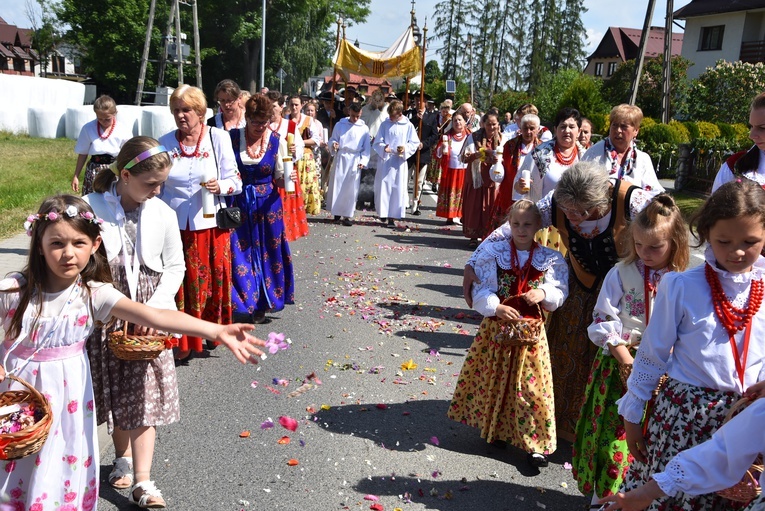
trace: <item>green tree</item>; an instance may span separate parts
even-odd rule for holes
[[[40,14],[39,18],[34,7],[35,2],[31,0],[27,0],[26,9],[26,14],[31,24],[32,32],[32,46],[38,53],[40,57],[41,76],[47,76],[47,69],[51,57],[55,52],[56,47],[61,38],[61,32],[51,5],[45,0],[35,0],[40,9]]]
[[[747,122],[749,115],[749,105],[753,98],[765,89],[765,66],[761,63],[754,64],[740,62],[730,63],[721,60],[717,62],[714,68],[709,68],[693,82],[688,98],[688,113],[691,119],[703,121],[716,122],[736,123]]]
[[[580,75],[580,72],[575,69],[566,69],[556,73],[545,76],[539,88],[539,92],[534,97],[535,104],[539,111],[539,115],[543,123],[551,123],[554,119],[560,106],[560,99]]]
[[[640,81],[636,103],[643,111],[645,117],[661,118],[661,106],[663,90],[663,67],[661,58],[649,58],[644,61],[643,70]],[[621,64],[610,78],[603,82],[603,96],[607,103],[614,105],[628,102],[630,96],[632,79],[634,72],[635,60],[630,60]],[[687,70],[692,62],[680,56],[673,56],[671,62],[671,88],[670,109],[671,117],[684,111],[689,88],[687,76]]]
[[[435,5],[433,17],[435,38],[439,39],[443,45],[437,51],[444,65],[443,76],[447,79],[455,79],[463,74],[460,64],[464,57],[466,49],[467,34],[464,27],[467,16],[466,0],[442,0]]]
[[[600,80],[585,74],[580,74],[569,83],[567,88],[560,97],[556,111],[566,106],[575,108],[585,117],[593,119],[602,117],[609,109],[601,94],[601,82]]]
[[[434,80],[438,80],[442,79],[442,74],[437,60],[431,60],[426,63],[425,70],[425,79],[426,83],[430,82]]]

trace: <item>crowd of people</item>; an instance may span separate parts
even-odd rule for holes
[[[16,374],[46,394],[52,405],[55,431],[37,455],[19,460],[0,480],[0,490],[24,508],[50,497],[90,510],[97,495],[96,423],[106,423],[115,445],[115,460],[107,481],[141,508],[165,508],[161,491],[150,478],[157,427],[180,419],[175,367],[193,353],[226,345],[241,362],[256,362],[264,343],[245,332],[294,301],[295,287],[290,242],[308,234],[308,218],[326,209],[336,223],[352,227],[363,173],[373,172],[375,213],[385,226],[421,211],[421,194],[426,182],[438,197],[434,214],[452,226],[459,223],[474,252],[464,268],[463,289],[466,302],[484,317],[466,357],[447,414],[449,418],[478,429],[483,439],[523,449],[531,466],[545,468],[561,437],[573,444],[573,472],[582,493],[592,497],[591,509],[731,509],[732,503],[712,492],[736,482],[736,470],[704,464],[704,457],[735,458],[743,468],[765,448],[762,441],[741,442],[741,432],[755,430],[740,418],[722,426],[736,400],[765,395],[765,317],[759,311],[763,296],[765,229],[765,92],[753,100],[750,117],[752,150],[729,157],[720,170],[711,196],[690,222],[692,235],[706,248],[705,264],[691,269],[689,232],[676,204],[660,185],[649,156],[636,147],[643,113],[636,106],[618,105],[611,110],[608,136],[592,144],[592,124],[573,108],[560,109],[550,130],[542,125],[536,106],[527,103],[502,119],[496,108],[479,115],[470,104],[435,103],[374,93],[365,105],[354,88],[346,86],[342,103],[329,92],[313,99],[266,91],[252,95],[225,79],[213,91],[218,112],[207,120],[207,100],[201,89],[182,84],[169,99],[176,128],[158,139],[134,137],[116,119],[116,103],[104,95],[93,104],[97,119],[85,125],[75,148],[79,155],[71,187],[85,195],[48,197],[25,225],[32,240],[28,267],[0,281],[0,313],[6,334],[1,375]],[[107,346],[110,334],[128,328],[139,335],[173,331],[178,347],[150,361],[120,361]],[[760,417],[759,402],[741,415]]]

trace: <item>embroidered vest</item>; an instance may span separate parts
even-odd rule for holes
[[[622,324],[622,339],[627,341],[628,345],[635,346],[640,343],[645,326],[645,296],[644,278],[634,263],[626,265],[620,262],[615,265],[619,274],[624,292],[619,304],[619,318]],[[650,310],[653,310],[654,297],[650,297]],[[650,271],[647,267],[645,271]]]

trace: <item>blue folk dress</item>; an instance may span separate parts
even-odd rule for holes
[[[230,133],[237,163],[243,183],[242,193],[228,198],[229,205],[241,208],[244,224],[231,233],[232,262],[233,274],[232,302],[237,313],[250,314],[256,311],[281,311],[285,304],[294,304],[294,280],[291,253],[285,234],[282,202],[274,181],[280,137],[275,133],[271,133],[268,146],[261,160],[254,164],[243,164],[242,151],[246,150],[242,142],[243,132],[239,129],[232,129]]]

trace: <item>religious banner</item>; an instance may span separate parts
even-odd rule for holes
[[[416,45],[412,32],[412,28],[408,27],[406,31],[402,34],[390,48],[381,52],[374,52],[362,50],[345,39],[341,40],[333,59],[336,70],[347,82],[348,78],[347,72],[369,77],[386,78],[405,77],[410,78],[416,76],[421,72],[422,60],[420,47]]]

